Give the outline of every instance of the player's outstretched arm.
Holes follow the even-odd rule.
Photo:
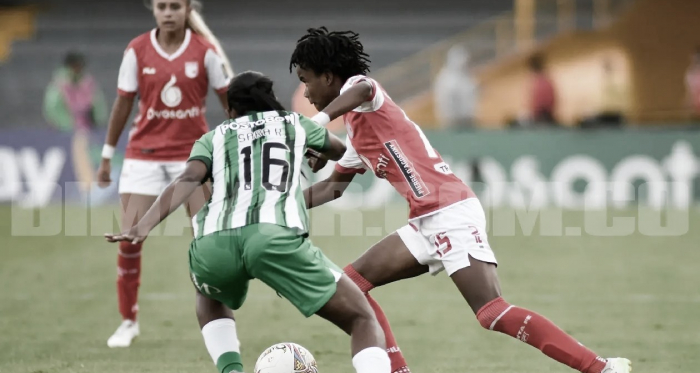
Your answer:
[[[300,122],[307,134],[307,151],[305,155],[308,157],[308,163],[314,173],[326,166],[328,160],[332,160],[337,161],[343,156],[346,150],[346,146],[342,140],[314,121],[300,114]]]
[[[365,81],[361,81],[348,89],[332,101],[322,112],[326,114],[331,121],[342,115],[351,111],[370,99],[373,93],[371,84]],[[322,123],[324,126],[326,123]]]
[[[354,177],[355,173],[342,173],[334,170],[329,178],[319,182],[304,190],[304,195],[306,207],[308,209],[327,203],[341,197]]]
[[[208,174],[208,169],[204,162],[197,160],[192,160],[187,163],[186,169],[171,183],[166,188],[157,199],[141,220],[132,228],[128,231],[118,235],[110,234],[105,235],[108,242],[129,241],[133,243],[138,243],[144,241],[152,229],[168,216],[186,201],[190,196],[202,183]]]
[[[330,160],[335,161],[340,160],[346,151],[346,147],[344,142],[339,138],[335,135],[329,132],[328,134],[329,142],[329,147],[325,150],[320,153]]]

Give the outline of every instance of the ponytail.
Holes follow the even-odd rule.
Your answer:
[[[217,53],[219,54],[223,61],[225,71],[229,77],[234,77],[234,72],[232,66],[226,54],[217,38],[209,28],[200,13],[201,11],[201,2],[195,0],[191,0],[190,5],[192,8],[187,19],[187,25],[196,33],[202,36],[210,42],[214,47]]]

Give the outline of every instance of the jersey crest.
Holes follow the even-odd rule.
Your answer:
[[[194,61],[190,62],[186,62],[185,65],[185,75],[189,78],[193,79],[197,77],[199,72],[199,66],[198,62]]]

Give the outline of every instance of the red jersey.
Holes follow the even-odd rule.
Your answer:
[[[124,96],[139,96],[139,110],[129,137],[126,153],[126,158],[163,161],[186,160],[189,156],[193,143],[209,130],[204,115],[208,87],[212,86],[218,93],[226,92],[228,81],[223,65],[223,61],[214,48],[205,38],[187,29],[184,41],[179,49],[171,55],[164,52],[158,43],[156,37],[157,28],[132,40],[126,49],[119,73],[118,94]]]
[[[408,201],[410,209],[409,219],[432,214],[450,205],[475,196],[471,189],[453,174],[449,166],[432,147],[419,126],[412,122],[398,105],[394,103],[388,95],[376,81],[365,76],[358,75],[349,79],[341,90],[341,94],[358,82],[365,81],[371,84],[373,93],[369,100],[343,116],[348,134],[347,151],[336,165],[336,171],[343,173],[364,173],[366,169],[372,170],[378,178],[385,178]]]

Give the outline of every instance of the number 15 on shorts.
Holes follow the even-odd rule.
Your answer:
[[[438,257],[442,257],[450,251],[452,250],[452,245],[450,241],[449,237],[446,236],[446,232],[443,232],[436,234],[434,243],[437,248]]]

